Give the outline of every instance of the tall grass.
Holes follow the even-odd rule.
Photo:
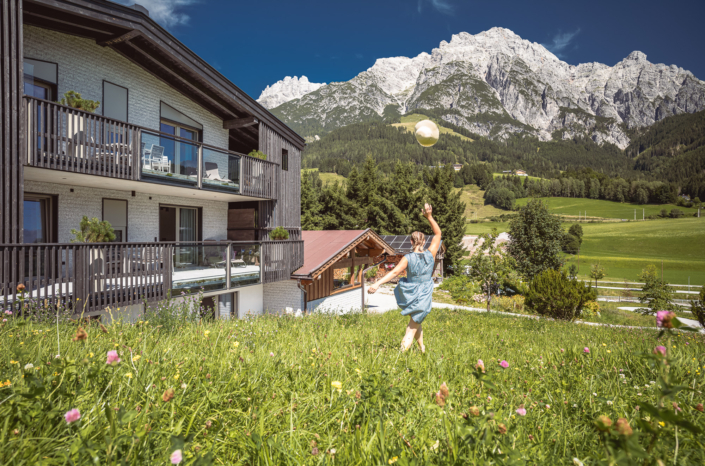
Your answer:
[[[149,314],[135,324],[116,323],[102,329],[97,322],[84,327],[88,337],[82,341],[78,323],[49,324],[10,317],[0,328],[0,377],[4,383],[0,391],[0,464],[167,464],[174,451],[181,450],[185,464],[569,464],[575,458],[594,465],[615,457],[613,442],[634,442],[645,452],[653,437],[644,424],[658,430],[658,439],[644,459],[624,448],[633,464],[704,464],[703,439],[677,423],[685,420],[697,428],[705,428],[705,415],[695,408],[704,401],[705,345],[702,335],[676,335],[668,349],[670,378],[693,390],[673,394],[681,412],[672,409],[676,419],[659,425],[655,416],[639,406],[658,405],[665,385],[658,368],[644,357],[658,344],[656,331],[596,328],[558,322],[435,309],[424,323],[425,355],[415,350],[402,354],[397,349],[406,321],[394,312],[381,315],[312,316],[301,318],[267,316],[237,321],[169,320],[163,307],[158,326]],[[628,438],[614,433],[612,441],[594,427],[599,415],[627,419],[635,433]],[[435,395],[444,381],[450,389],[443,408],[437,404]],[[63,414],[78,408],[81,419],[67,424]],[[121,362],[106,365],[106,353],[117,350]],[[479,358],[485,362],[485,374],[475,368]],[[510,365],[504,370],[498,363],[504,360]],[[516,413],[523,404],[526,416]]]

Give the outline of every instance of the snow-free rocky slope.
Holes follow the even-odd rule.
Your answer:
[[[506,138],[510,133],[523,132],[547,140],[585,135],[599,143],[610,142],[624,149],[629,143],[626,129],[647,126],[668,116],[705,109],[705,83],[676,65],[651,64],[644,53],[636,51],[612,67],[598,63],[587,63],[576,66],[563,62],[541,45],[524,40],[508,29],[494,28],[476,35],[465,33],[453,35],[450,43],[443,41],[431,54],[423,53],[414,58],[398,57],[378,59],[372,67],[347,82],[331,83],[293,98],[283,92],[274,98],[273,86],[268,89],[267,101],[259,100],[285,122],[304,136],[326,133],[336,128],[361,121],[378,120],[423,109],[438,117],[483,136]]]

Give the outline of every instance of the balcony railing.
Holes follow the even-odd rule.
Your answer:
[[[25,96],[27,136],[27,162],[29,166],[124,179],[153,181],[200,189],[215,190],[265,199],[276,199],[279,166],[273,163],[165,133],[145,128],[33,97]]]
[[[95,243],[0,245],[0,309],[23,313],[22,302],[34,301],[40,306],[64,308],[73,313],[95,313],[109,307],[113,308],[162,300],[170,295],[190,294],[226,290],[259,283],[266,283],[288,279],[292,272],[303,265],[303,241],[266,241],[260,242],[123,243]],[[17,291],[20,284],[24,286],[24,293]]]

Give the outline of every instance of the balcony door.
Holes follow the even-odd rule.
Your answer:
[[[199,240],[199,208],[168,206],[160,206],[159,229],[159,235],[160,241],[187,243],[194,243]],[[186,244],[182,245],[177,245],[174,250],[175,257],[174,258],[175,264],[179,264],[183,267],[194,266],[198,263],[198,247],[194,244]]]
[[[167,134],[160,137],[160,146],[164,147],[162,164],[166,164],[170,173],[187,177],[193,177],[197,175],[198,169],[198,147],[195,143],[200,142],[203,129],[201,124],[162,101],[160,108],[160,132]],[[165,135],[175,136],[182,139],[171,138]]]

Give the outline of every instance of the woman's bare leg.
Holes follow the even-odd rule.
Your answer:
[[[424,352],[425,354],[425,346],[423,342],[423,332],[422,325],[418,324],[419,326],[415,334],[415,338],[423,354]]]
[[[417,330],[421,326],[415,322],[410,318],[409,324],[407,326],[405,335],[401,343],[401,350],[405,351],[409,349],[413,343]]]

